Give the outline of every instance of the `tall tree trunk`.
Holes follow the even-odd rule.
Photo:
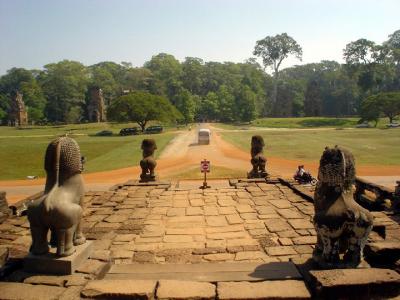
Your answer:
[[[277,103],[278,85],[278,71],[279,70],[275,69],[274,74],[274,82],[273,86],[272,101],[272,116],[276,117],[277,109]]]

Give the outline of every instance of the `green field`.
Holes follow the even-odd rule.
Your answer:
[[[225,129],[250,129],[253,127],[282,128],[318,128],[322,127],[335,128],[355,128],[359,119],[355,117],[351,118],[338,118],[316,117],[306,117],[302,118],[263,118],[257,119],[251,122],[251,124],[220,124],[222,123],[214,124],[218,127]],[[377,128],[385,128],[389,122],[389,118],[381,118],[378,124]],[[370,123],[371,128],[375,124]]]
[[[306,161],[318,161],[326,145],[327,146],[339,145],[352,151],[355,156],[358,163],[369,165],[396,165],[400,166],[400,128],[388,129],[368,129],[327,130],[321,129],[299,130],[293,129],[271,130],[223,131],[221,132],[223,139],[249,152],[250,146],[251,136],[257,134],[262,135],[266,144],[265,151],[266,154],[271,156]]]
[[[124,127],[131,127],[133,124],[93,124],[77,125],[34,127],[27,129],[21,130],[9,127],[0,127],[0,180],[17,179],[24,179],[27,175],[46,176],[43,167],[43,160],[45,151],[49,142],[57,136],[67,133],[77,141],[81,149],[81,154],[86,157],[85,172],[91,172],[109,170],[132,166],[137,166],[141,156],[140,144],[143,138],[150,137],[155,139],[158,147],[156,155],[160,154],[162,150],[176,134],[172,132],[168,132],[161,134],[149,135],[127,136],[122,137],[117,135],[120,129]],[[115,135],[106,137],[94,136],[95,133],[102,130],[112,130]]]

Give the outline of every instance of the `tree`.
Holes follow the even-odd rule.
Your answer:
[[[42,90],[36,80],[32,80],[27,82],[22,82],[20,86],[20,90],[23,95],[23,99],[28,110],[28,119],[32,121],[41,121],[44,117],[44,110],[47,102],[45,98]]]
[[[293,55],[300,60],[302,59],[302,49],[298,43],[291,37],[285,33],[273,36],[268,36],[261,40],[257,41],[253,54],[262,58],[263,63],[265,68],[272,66],[274,73],[274,86],[273,88],[272,103],[274,107],[276,105],[278,84],[279,74],[279,69],[283,60],[289,56],[289,55]]]
[[[400,114],[400,92],[390,92],[386,93],[381,93],[377,95],[377,100],[381,109],[381,111],[385,116],[389,118],[389,122],[393,124],[393,119],[398,115]]]
[[[377,126],[379,119],[380,115],[380,111],[379,104],[377,100],[375,95],[367,97],[362,103],[360,112],[361,118],[360,122],[361,121],[372,121],[375,123],[375,127]]]
[[[303,115],[304,97],[304,85],[298,80],[290,79],[292,80],[279,80],[278,87],[278,96],[277,101],[280,105],[275,107],[275,116],[284,117],[299,116]]]
[[[160,53],[160,54],[153,56],[150,61],[146,62],[144,65],[144,67],[149,69],[153,75],[149,83],[149,91],[154,94],[167,96],[171,102],[172,98],[179,90],[181,83],[180,79],[182,74],[182,67],[179,62],[175,57],[169,54],[164,53]]]
[[[119,77],[121,77],[122,68],[114,65],[114,63],[108,62],[104,62],[89,67],[90,77],[89,87],[97,87],[102,89],[105,103],[110,104],[111,100],[121,93],[121,86],[120,88],[121,81]]]
[[[80,62],[64,60],[60,62],[44,65],[45,69],[39,77],[39,82],[41,83],[43,91],[47,99],[46,114],[47,118],[52,121],[64,122],[69,121],[77,122],[81,120],[81,115],[78,115],[78,111],[83,111],[82,109],[78,110],[76,107],[82,108],[85,103],[85,96],[89,79],[87,69]]]
[[[389,118],[389,122],[392,123],[395,117],[400,114],[400,92],[388,92],[386,93],[381,93],[370,96],[365,99],[362,104],[362,118],[368,120],[374,120],[376,121],[379,117],[380,112]]]
[[[12,68],[5,75],[0,78],[0,93],[2,96],[0,99],[0,120],[5,119],[9,108],[10,96],[12,92],[17,91],[21,92],[23,95],[23,100],[27,108],[28,114],[28,119],[32,121],[40,121],[44,116],[43,112],[46,104],[46,100],[43,94],[42,90],[33,74],[33,72],[22,68]]]
[[[121,122],[136,122],[140,127],[143,132],[148,122],[153,120],[169,122],[174,122],[178,119],[182,119],[182,116],[170,102],[165,97],[151,94],[147,92],[138,91],[116,98],[111,104],[108,109],[107,115],[110,120]]]
[[[178,110],[179,110],[183,117],[183,121],[187,124],[191,122],[193,122],[194,118],[195,110],[195,104],[193,96],[189,91],[185,89],[181,89],[178,93],[174,98],[175,105]]]
[[[375,49],[375,42],[365,39],[359,39],[356,41],[348,43],[343,51],[343,56],[347,64],[368,64],[374,61],[373,60]]]
[[[313,80],[312,80],[308,82],[307,88],[305,93],[304,106],[304,110],[305,116],[321,116],[322,106],[321,91],[317,81]]]
[[[230,92],[227,86],[223,85],[221,85],[216,93],[218,98],[218,102],[219,120],[223,122],[230,122],[234,121],[237,117],[236,115],[235,117],[236,106],[235,99],[234,95]]]
[[[124,76],[122,82],[123,90],[136,91],[147,91],[149,88],[150,83],[152,79],[152,73],[149,69],[145,68],[130,68],[125,70]]]
[[[195,118],[203,121],[210,120],[214,120],[218,119],[219,113],[219,102],[218,95],[214,92],[208,92],[208,93],[205,98],[203,98],[200,102],[199,108],[197,112],[197,117]]]
[[[255,119],[256,117],[256,96],[254,92],[247,86],[243,86],[236,98],[236,109],[237,119],[240,121],[245,122],[249,122]]]
[[[356,41],[350,42],[343,51],[343,56],[347,64],[348,71],[351,75],[355,75],[358,79],[358,84],[362,93],[361,98],[364,98],[368,95],[386,90],[391,84],[394,72],[390,62],[390,48],[386,42],[382,45],[377,45],[372,41],[365,39],[359,39]]]
[[[384,43],[388,48],[390,50],[389,54],[395,66],[395,75],[392,87],[393,90],[400,90],[400,30],[396,30],[393,34],[389,35],[389,39]]]
[[[201,89],[203,84],[204,78],[203,79],[204,73],[204,63],[202,59],[193,57],[186,57],[184,62],[182,64],[182,82],[183,86],[187,89],[193,94],[201,94]]]

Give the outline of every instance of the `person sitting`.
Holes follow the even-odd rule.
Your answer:
[[[299,165],[297,170],[295,174],[294,175],[294,179],[299,182],[302,183],[308,183],[312,181],[312,179],[311,174],[304,169],[304,165]]]
[[[294,177],[301,178],[303,177],[306,172],[304,168],[304,165],[299,165],[297,170],[294,176]]]

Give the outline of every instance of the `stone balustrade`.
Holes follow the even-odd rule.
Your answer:
[[[400,192],[400,181],[397,181],[397,186],[395,189],[386,187],[366,180],[359,177],[357,177],[355,183],[355,191],[354,196],[356,201],[366,207],[372,210],[381,210],[388,199],[391,204],[391,208],[395,210],[399,210]]]

